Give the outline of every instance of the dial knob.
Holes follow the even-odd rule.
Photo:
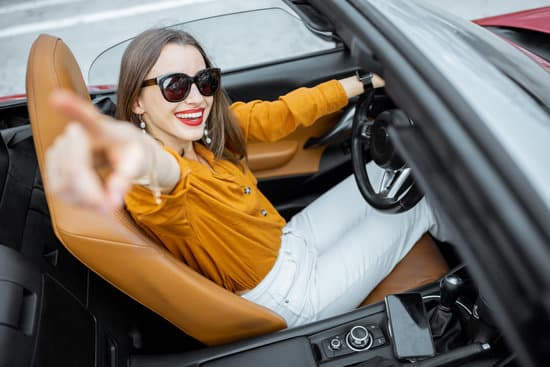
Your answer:
[[[346,340],[348,342],[348,346],[353,350],[362,350],[366,349],[370,347],[371,339],[370,334],[367,329],[363,326],[358,325],[353,327],[348,334]]]
[[[340,349],[342,345],[341,340],[337,337],[336,337],[330,340],[330,346],[332,350],[338,350]]]

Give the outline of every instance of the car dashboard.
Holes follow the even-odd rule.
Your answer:
[[[431,284],[399,296],[404,296],[403,309],[410,311],[414,306],[409,300],[422,299],[421,313],[412,312],[413,324],[423,324],[428,327],[429,343],[433,349],[427,354],[410,322],[399,317],[392,322],[388,310],[397,310],[396,306],[391,306],[386,296],[386,301],[358,309],[343,315],[241,342],[185,353],[160,356],[132,356],[130,362],[131,367],[174,366],[265,366],[377,366],[492,366],[511,358],[491,319],[491,311],[484,298],[479,296],[463,265],[453,270],[437,284]],[[446,303],[451,303],[451,307],[442,311]],[[397,343],[404,343],[400,348]]]

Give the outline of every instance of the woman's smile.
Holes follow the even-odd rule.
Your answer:
[[[190,126],[198,126],[202,124],[203,120],[204,112],[204,108],[199,108],[197,109],[188,109],[184,111],[176,112],[175,115],[178,120],[184,124]]]

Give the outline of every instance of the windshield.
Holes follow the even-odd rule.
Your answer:
[[[170,26],[172,28],[184,30],[194,36],[204,48],[215,65],[225,72],[246,67],[293,57],[328,49],[335,47],[335,43],[321,39],[308,30],[299,18],[280,8],[270,8],[229,14],[201,19]],[[107,85],[117,85],[120,62],[124,51],[132,39],[128,39],[109,48],[100,54],[93,62],[88,73],[88,84],[92,86]]]

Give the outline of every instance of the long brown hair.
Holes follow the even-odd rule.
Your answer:
[[[163,48],[168,44],[175,43],[183,46],[190,45],[194,47],[202,54],[207,68],[213,66],[211,62],[197,40],[185,31],[165,28],[156,28],[145,31],[132,40],[123,54],[120,70],[118,86],[117,105],[115,116],[118,120],[129,121],[139,127],[140,116],[134,113],[132,109],[141,92],[141,85],[144,79],[156,62]],[[242,167],[247,157],[246,147],[243,136],[238,124],[229,107],[229,100],[223,89],[219,88],[214,95],[213,104],[207,123],[209,134],[212,140],[211,144],[206,145],[198,141],[212,151],[217,159],[226,159]]]

